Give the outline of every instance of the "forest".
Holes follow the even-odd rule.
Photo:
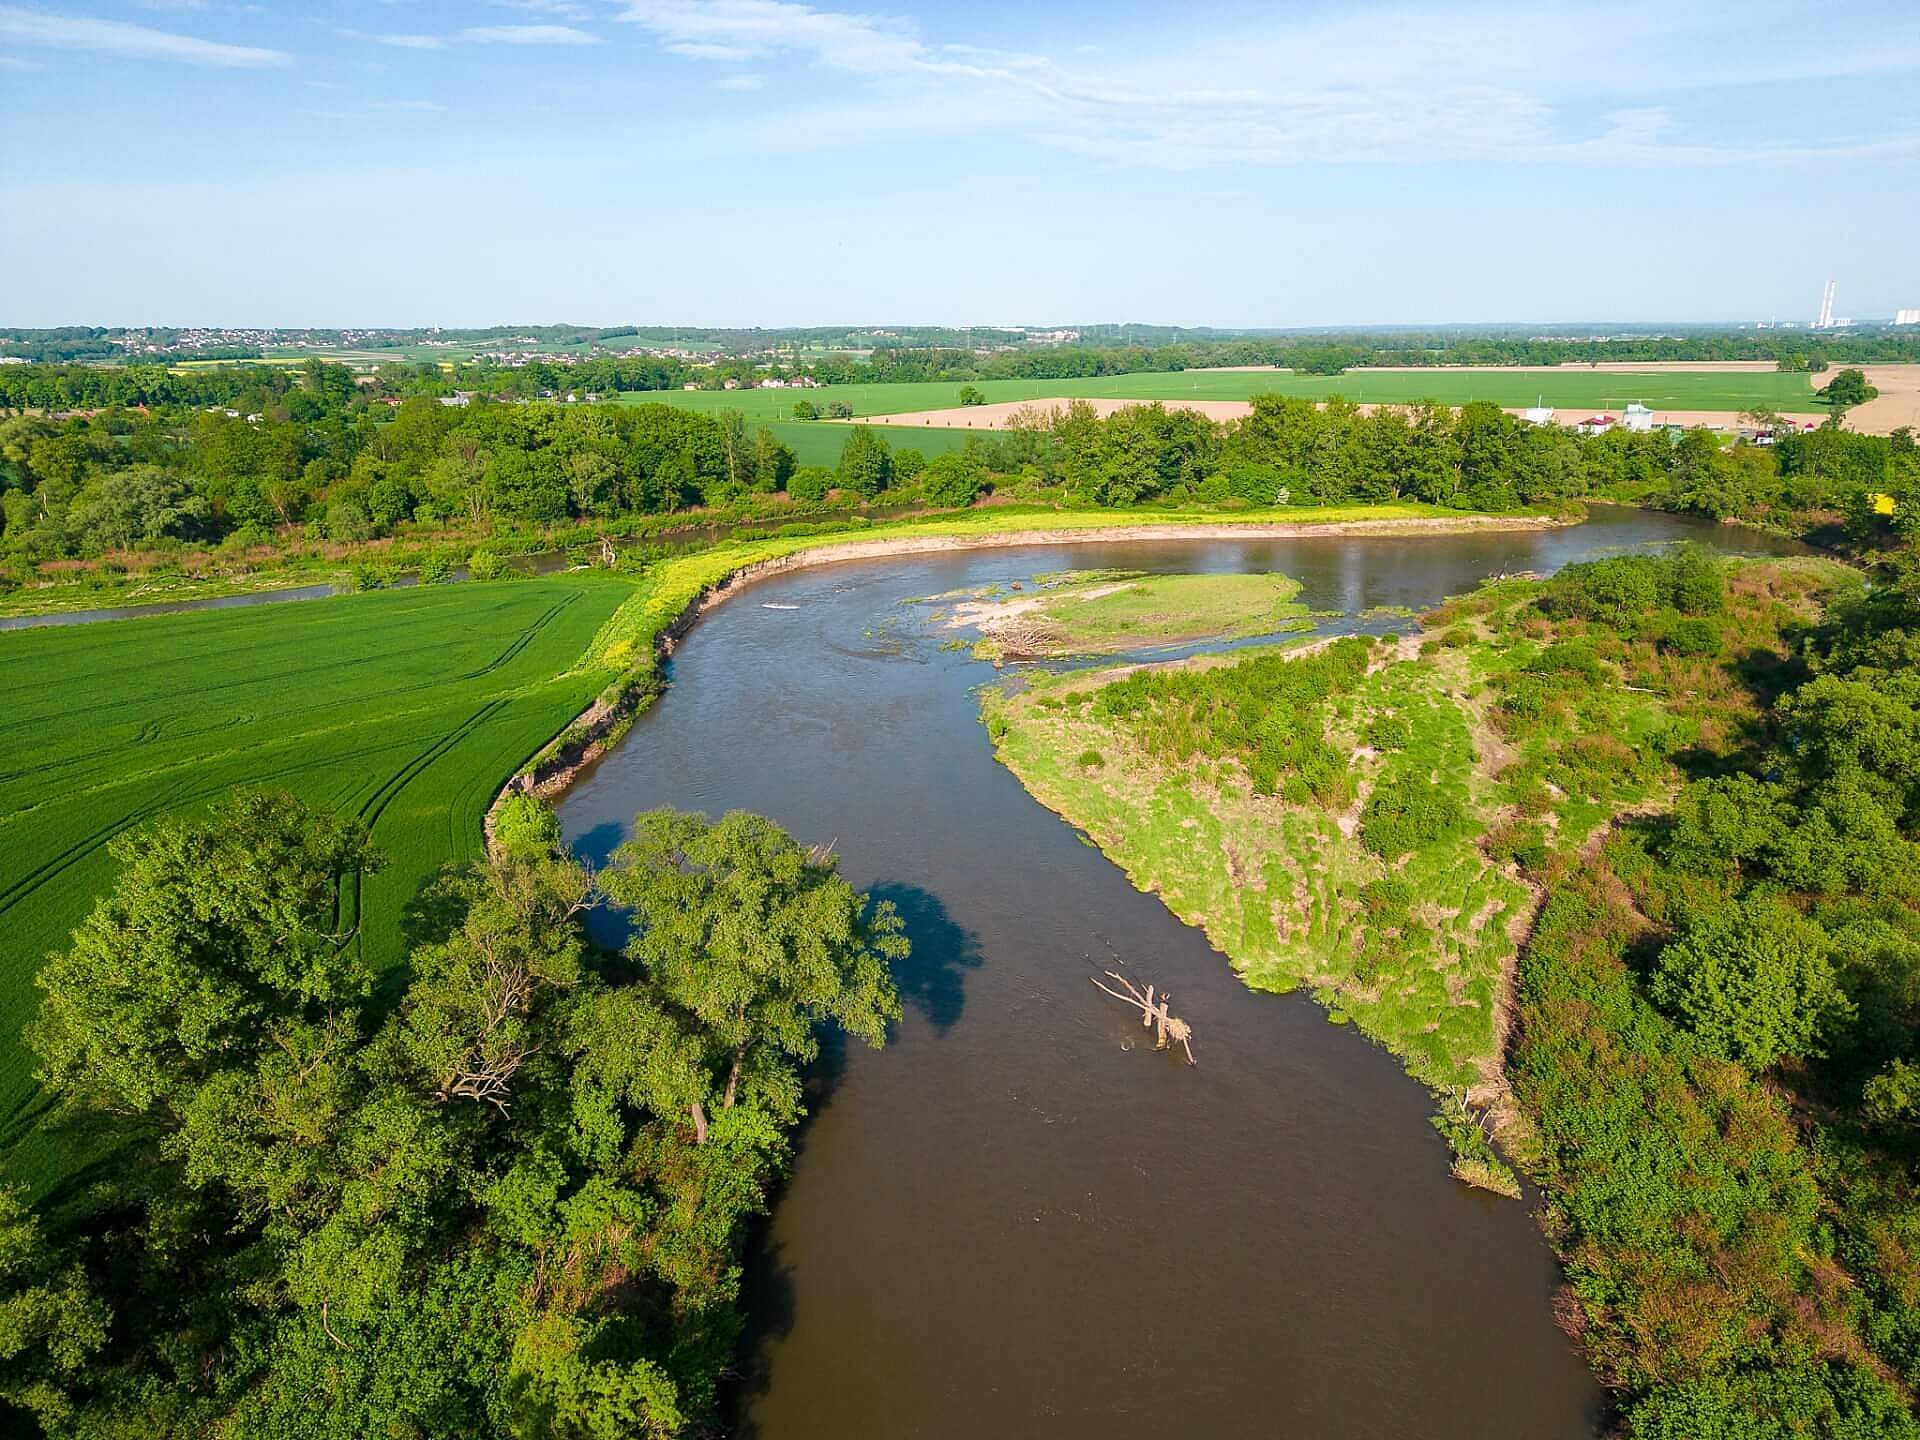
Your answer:
[[[111,1149],[112,1163],[90,1167],[50,1216],[0,1187],[0,1405],[31,1414],[49,1436],[553,1436],[616,1440],[708,1433],[737,1342],[741,1231],[786,1163],[804,1099],[801,1076],[829,1028],[877,1047],[900,1010],[891,970],[908,952],[898,913],[851,890],[826,854],[803,847],[760,816],[647,812],[600,874],[563,852],[553,812],[520,796],[501,815],[487,860],[447,870],[417,898],[399,993],[359,963],[337,930],[335,888],[383,864],[362,826],[280,794],[239,793],[202,818],[164,820],[115,842],[121,878],[41,975],[42,1009],[30,1037],[63,1122]],[[632,916],[631,940],[616,952],[590,942],[584,917],[605,905]]]

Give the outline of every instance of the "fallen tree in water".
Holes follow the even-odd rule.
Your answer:
[[[1113,990],[1094,977],[1091,982],[1102,991],[1141,1009],[1143,1028],[1157,1027],[1156,1050],[1167,1050],[1170,1041],[1179,1043],[1185,1052],[1188,1065],[1197,1065],[1190,1045],[1191,1027],[1187,1022],[1169,1014],[1170,993],[1161,992],[1156,1002],[1154,985],[1148,984],[1143,992],[1131,982],[1109,970],[1107,975],[1125,987],[1126,994]]]

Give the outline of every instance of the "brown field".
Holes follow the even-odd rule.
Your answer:
[[[917,427],[995,431],[1010,429],[1022,411],[1041,418],[1064,413],[1071,401],[1061,396],[1034,400],[864,417],[837,423],[859,423],[906,429]],[[1655,423],[1724,429],[1738,426],[1739,416],[1729,412],[1679,410],[1655,412]],[[1217,421],[1237,420],[1251,414],[1251,403],[1246,401],[1160,401],[1164,408],[1195,411]],[[1850,427],[1869,433],[1888,433],[1900,423],[1920,425],[1920,421],[1892,419],[1883,430],[1858,423],[1868,410],[1888,402],[1889,387],[1876,380],[1882,390],[1882,398],[1849,414]],[[1085,399],[1103,419],[1124,408],[1154,402],[1132,399]],[[1554,411],[1554,423],[1572,427],[1595,413],[1592,408],[1564,408]],[[1782,418],[1799,423],[1821,423],[1825,412],[1782,412]],[[1903,392],[1908,416],[1920,402],[1920,387]],[[1880,369],[1913,371],[1917,374],[1907,383],[1920,385],[1920,366],[1893,366]],[[1355,407],[1362,413],[1370,413],[1382,407],[1368,402]],[[1508,407],[1508,414],[1522,415],[1526,407]]]
[[[1847,428],[1868,434],[1887,435],[1904,426],[1920,432],[1920,364],[1862,365],[1869,383],[1880,391],[1877,398],[1848,412],[1846,419]]]
[[[1757,360],[1753,361],[1632,361],[1600,362],[1566,361],[1551,365],[1475,366],[1365,366],[1358,373],[1373,370],[1403,372],[1424,372],[1505,374],[1516,373],[1559,373],[1565,371],[1654,374],[1669,373],[1701,373],[1772,372],[1776,367],[1773,361]]]

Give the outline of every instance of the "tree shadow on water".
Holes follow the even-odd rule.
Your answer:
[[[953,919],[939,896],[916,886],[883,883],[870,890],[875,901],[891,901],[901,914],[912,949],[908,959],[892,968],[903,1006],[926,1018],[937,1034],[945,1034],[959,1019],[965,1007],[965,974],[982,966],[983,956],[976,937]]]
[[[604,821],[590,828],[574,839],[568,847],[577,858],[600,870],[606,868],[614,852],[627,837],[627,827],[613,821]]]
[[[744,1319],[735,1364],[724,1375],[718,1409],[724,1432],[736,1440],[757,1440],[759,1430],[750,1413],[755,1402],[769,1393],[774,1349],[794,1330],[795,1304],[792,1267],[783,1262],[781,1244],[773,1238],[770,1222],[762,1220],[747,1250],[740,1304]]]

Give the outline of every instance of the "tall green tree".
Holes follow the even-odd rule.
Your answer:
[[[611,897],[634,912],[635,936],[627,951],[662,1001],[688,1017],[690,1030],[705,1044],[709,1094],[688,1101],[689,1114],[702,1132],[713,1095],[722,1109],[732,1109],[744,1091],[778,1077],[785,1064],[810,1062],[818,1052],[817,1027],[827,1021],[877,1047],[901,1009],[888,966],[908,952],[902,922],[891,902],[870,903],[839,877],[832,857],[804,848],[762,817],[733,811],[715,823],[697,815],[657,809],[637,817],[633,836],[618,852],[604,882]]]

